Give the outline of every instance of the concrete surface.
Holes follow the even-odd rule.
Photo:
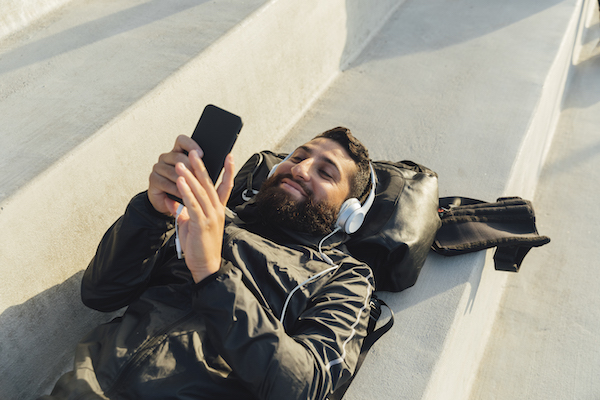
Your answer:
[[[582,38],[583,47],[574,62],[573,73],[554,141],[539,182],[535,197],[536,208],[539,216],[538,228],[553,239],[551,243],[528,256],[527,265],[518,275],[509,277],[497,320],[481,365],[471,399],[475,400],[508,399],[600,399],[600,275],[598,271],[599,250],[597,244],[598,228],[600,221],[597,205],[600,194],[600,60],[600,29],[596,2],[592,13],[588,13],[587,29]]]
[[[341,124],[350,127],[368,146],[374,159],[410,159],[429,166],[440,174],[440,196],[456,194],[490,200],[506,194],[531,198],[553,133],[584,6],[584,0],[432,1],[333,1],[241,0],[160,2],[139,0],[75,0],[46,18],[0,41],[0,215],[0,328],[0,398],[27,398],[47,390],[68,365],[74,344],[86,329],[110,317],[89,311],[78,303],[79,279],[103,232],[122,211],[130,196],[146,187],[147,176],[159,153],[169,150],[176,134],[190,133],[204,104],[215,103],[241,115],[246,123],[234,153],[240,165],[253,151],[275,147],[285,151],[324,130]],[[396,325],[373,349],[345,399],[465,399],[488,390],[482,361],[493,360],[495,352],[488,342],[499,306],[505,307],[504,287],[510,274],[493,270],[490,251],[448,259],[431,253],[415,287],[397,294],[383,294],[396,313]],[[523,270],[529,268],[529,261],[539,249],[526,257]],[[543,235],[544,221],[543,213],[538,222]]]
[[[35,23],[38,20],[47,16],[72,0],[0,0],[0,38],[7,36]]]
[[[533,198],[540,166],[553,131],[575,42],[582,3],[574,1],[486,2],[407,1],[360,56],[345,70],[293,130],[280,149],[289,150],[330,125],[346,124],[366,143],[374,159],[411,159],[430,167],[439,173],[440,196],[461,195],[492,201],[505,194]],[[383,295],[396,314],[396,325],[374,348],[347,394],[345,399],[464,399],[468,397],[490,333],[507,274],[493,269],[492,252],[454,258],[430,255],[415,286],[402,293]]]
[[[184,0],[175,2],[136,0],[74,0],[53,14],[0,41],[0,244],[0,294],[0,398],[27,398],[46,390],[67,367],[73,347],[86,329],[111,316],[102,316],[81,307],[79,299],[79,278],[94,252],[101,235],[120,214],[131,196],[147,187],[147,177],[159,154],[169,150],[178,134],[191,134],[203,107],[211,102],[243,116],[245,127],[233,153],[240,163],[256,151],[273,147],[336,76],[347,59],[358,52],[400,2],[396,1],[235,1]],[[361,17],[366,6],[370,11],[369,18]]]

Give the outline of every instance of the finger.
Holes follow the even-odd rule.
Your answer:
[[[173,150],[172,152],[161,154],[159,157],[157,164],[163,167],[169,167],[173,168],[179,161],[185,164],[189,167],[189,162],[187,154],[181,152],[177,152]]]
[[[203,201],[201,200],[203,195],[198,193],[195,193],[193,189],[195,178],[189,170],[183,173],[177,180],[177,186],[182,196],[181,197],[187,210],[189,217],[197,221],[207,216],[202,205]]]
[[[226,205],[227,202],[231,194],[234,184],[234,171],[235,167],[233,158],[233,154],[228,154],[225,160],[224,170],[222,180],[217,190],[219,200],[222,205]]]
[[[180,195],[177,187],[175,181],[169,179],[154,171],[153,171],[149,178],[150,184],[148,189],[154,193],[164,192],[180,197]]]
[[[179,135],[176,140],[174,145],[173,152],[187,154],[194,150],[198,151],[201,157],[204,155],[203,151],[197,143],[191,137],[183,135]]]
[[[193,172],[199,183],[202,187],[203,191],[206,195],[212,206],[216,206],[219,202],[219,198],[216,192],[214,185],[206,168],[198,152],[193,151],[189,155],[190,162],[192,165]]]
[[[165,197],[165,203],[169,211],[172,216],[176,216],[178,209],[180,205],[179,203],[167,197],[166,199]],[[184,214],[182,210],[181,216],[182,215]],[[185,207],[184,210],[185,212]]]
[[[166,155],[159,157],[159,162],[155,164],[153,168],[153,172],[159,176],[174,183],[179,176],[175,169],[175,165],[179,162],[184,164],[189,164],[189,161],[185,155],[179,153],[180,157],[170,156]]]
[[[200,207],[204,216],[210,215],[215,208],[215,204],[213,198],[218,202],[218,197],[202,161],[199,157],[196,152],[192,152],[189,157],[195,171],[192,171],[179,162],[175,168],[180,175],[178,182],[178,186],[180,190],[179,181],[183,178],[185,182],[185,187],[189,188],[191,197],[187,206],[193,208]]]

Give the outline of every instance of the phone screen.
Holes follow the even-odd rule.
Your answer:
[[[211,104],[206,106],[191,137],[199,144],[204,154],[202,159],[214,184],[216,182],[224,165],[224,161],[226,157],[231,151],[241,129],[243,125],[241,118],[234,114],[220,108]],[[169,195],[170,198],[183,204],[181,200],[174,196]]]
[[[194,131],[192,137],[200,146],[204,152],[203,161],[214,184],[217,180],[223,167],[225,158],[231,151],[241,129],[243,124],[240,117],[216,106],[207,104]]]

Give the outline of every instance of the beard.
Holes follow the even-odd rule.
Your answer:
[[[303,182],[297,181],[289,174],[280,174],[271,177],[264,182],[259,192],[256,196],[255,201],[259,215],[265,223],[273,224],[302,232],[323,235],[330,233],[337,218],[338,209],[327,203],[320,203],[318,204],[313,201],[313,193],[307,188]],[[303,200],[297,200],[289,193],[279,186],[284,177],[292,180],[302,187],[308,197]]]

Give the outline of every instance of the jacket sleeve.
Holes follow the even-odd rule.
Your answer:
[[[154,266],[162,255],[159,251],[170,235],[169,231],[173,226],[173,218],[165,216],[155,211],[148,199],[146,191],[134,197],[129,204],[125,212],[109,229],[102,238],[95,255],[84,274],[81,286],[82,301],[89,307],[101,311],[114,311],[128,304],[139,296],[147,286],[151,278]]]
[[[335,274],[319,292],[311,298],[308,306],[290,326],[285,328],[271,311],[260,305],[248,287],[243,284],[241,271],[229,264],[224,264],[216,279],[212,279],[206,284],[199,283],[194,295],[194,309],[205,318],[209,337],[221,355],[252,393],[260,399],[325,399],[330,392],[348,379],[354,370],[360,351],[362,340],[365,336],[370,310],[369,303],[371,292],[371,272],[368,267],[342,264]]]

